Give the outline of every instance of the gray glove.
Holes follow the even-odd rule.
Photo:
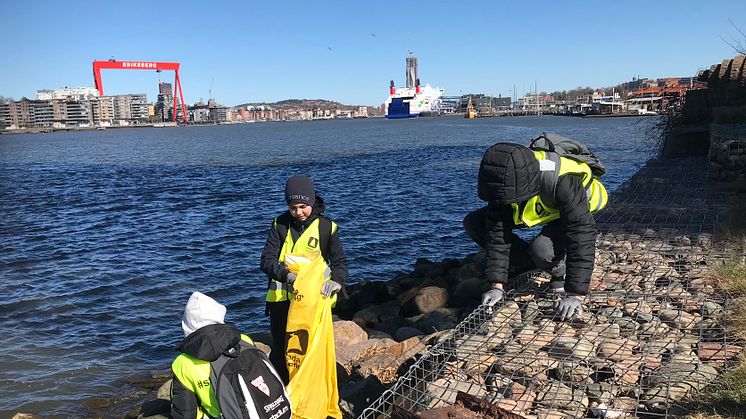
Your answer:
[[[297,274],[293,273],[294,272],[289,272],[286,278],[286,283],[288,292],[291,293],[295,293],[294,289],[293,284],[297,278]]]
[[[326,280],[322,285],[321,290],[321,294],[325,296],[325,297],[329,297],[333,294],[339,292],[341,288],[340,284],[332,280]]]
[[[574,317],[582,312],[582,303],[580,299],[576,296],[566,296],[559,300],[555,305],[555,310],[556,314],[560,316],[560,320],[564,321],[565,319],[570,320]]]
[[[493,306],[503,298],[503,289],[493,288],[485,292],[482,296],[482,305],[485,305],[489,307]]]

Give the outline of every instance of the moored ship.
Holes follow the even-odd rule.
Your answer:
[[[442,97],[444,90],[440,88],[434,88],[427,84],[424,86],[420,86],[420,82],[417,76],[417,58],[410,52],[406,60],[407,68],[407,82],[406,87],[395,87],[393,79],[390,84],[389,96],[385,103],[385,117],[389,119],[409,118],[423,116],[435,116],[440,114],[442,102]]]

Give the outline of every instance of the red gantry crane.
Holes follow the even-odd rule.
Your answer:
[[[179,71],[180,63],[166,62],[134,61],[119,61],[113,60],[101,61],[97,60],[93,62],[93,70],[95,85],[100,97],[104,95],[101,73],[101,69],[136,70],[154,70],[159,72],[165,70],[175,70],[174,97],[173,114],[174,122],[177,122],[177,104],[181,103],[183,122],[187,124],[187,115],[184,98],[179,76]]]

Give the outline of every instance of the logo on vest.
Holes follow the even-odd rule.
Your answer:
[[[319,241],[318,239],[314,237],[310,237],[308,240],[307,246],[312,249],[316,249],[318,246]]]
[[[261,375],[251,381],[251,384],[261,391],[267,396],[269,397],[270,395],[270,390],[269,388],[264,381],[262,376]]]

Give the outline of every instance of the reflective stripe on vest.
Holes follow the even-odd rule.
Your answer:
[[[202,360],[182,352],[173,362],[171,368],[175,378],[188,390],[195,394],[199,402],[196,418],[200,419],[206,416],[213,418],[218,418],[221,414],[215,394],[212,390],[213,384],[210,379],[211,367],[210,362]],[[253,340],[248,336],[241,334],[241,339],[249,343],[253,344]]]
[[[320,222],[318,218],[307,226],[296,242],[294,242],[290,229],[288,229],[285,239],[278,258],[278,263],[283,263],[287,253],[305,253],[320,252],[320,239],[319,226]],[[288,300],[287,284],[277,280],[273,279],[269,281],[269,285],[265,301],[270,302],[279,302]],[[336,223],[331,222],[331,235],[336,231]],[[275,227],[278,219],[274,219],[273,228]]]
[[[540,181],[540,193],[524,203],[512,203],[514,225],[531,227],[548,223],[560,218],[560,213],[554,202],[554,194],[557,181],[561,176],[570,175],[580,176],[589,202],[589,211],[593,213],[605,207],[608,201],[608,195],[605,188],[598,179],[593,177],[590,167],[586,164],[566,157],[560,157],[554,153],[548,154],[544,151],[534,151],[535,158],[540,161],[540,165],[542,169]],[[543,163],[549,161],[552,163]]]

